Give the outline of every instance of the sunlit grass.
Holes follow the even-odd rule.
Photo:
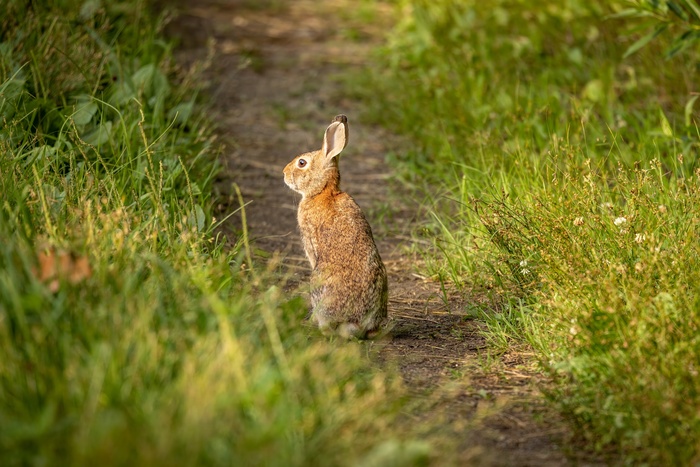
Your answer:
[[[475,314],[488,324],[487,338],[496,352],[517,341],[529,343],[537,352],[544,372],[551,376],[548,397],[596,447],[614,447],[625,459],[679,465],[697,459],[700,430],[698,309],[698,194],[700,189],[694,79],[698,62],[696,53],[675,60],[660,59],[668,45],[660,38],[623,60],[624,53],[639,37],[634,20],[612,17],[624,2],[529,2],[505,0],[484,3],[416,0],[402,3],[402,20],[392,33],[380,68],[370,81],[378,116],[389,126],[413,137],[416,148],[392,159],[406,182],[424,189],[431,213],[416,234],[433,239],[434,249],[425,253],[439,259],[427,262],[430,274],[472,293],[490,295],[489,306]]]
[[[425,463],[434,452],[398,419],[405,400],[400,377],[375,367],[364,344],[329,341],[302,323],[307,310],[302,300],[289,297],[271,272],[276,265],[252,264],[245,234],[229,240],[236,246],[226,251],[224,240],[214,235],[220,221],[212,217],[211,183],[218,169],[216,138],[197,100],[196,75],[173,64],[169,45],[159,35],[160,23],[141,2],[61,2],[60,7],[12,0],[4,3],[0,27],[0,238],[0,452],[3,465],[408,465]]]

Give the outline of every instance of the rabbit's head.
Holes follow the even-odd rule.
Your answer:
[[[302,194],[304,198],[311,197],[319,193],[329,186],[334,189],[338,188],[340,178],[337,157],[347,144],[348,136],[348,130],[347,119],[345,115],[337,115],[325,131],[322,148],[320,150],[302,154],[293,159],[284,169],[284,181],[292,189]]]

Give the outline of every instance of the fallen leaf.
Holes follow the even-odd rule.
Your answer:
[[[65,280],[71,284],[75,285],[91,277],[92,273],[88,257],[86,256],[77,256],[71,252],[63,250],[58,251],[54,248],[43,251],[38,254],[38,269],[34,269],[35,276],[42,282],[47,285],[48,289],[53,293],[57,292],[60,287],[61,280]]]

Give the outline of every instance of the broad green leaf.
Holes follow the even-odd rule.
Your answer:
[[[170,91],[170,87],[167,79],[163,73],[153,64],[149,64],[143,66],[133,74],[131,78],[136,88],[143,91],[149,98],[156,96],[166,96]]]
[[[32,149],[29,153],[30,157],[29,156],[28,160],[31,164],[45,159],[49,159],[53,158],[56,154],[56,150],[54,147],[47,145],[42,145]]]
[[[196,182],[191,182],[190,186],[191,192],[192,190],[192,195],[197,196],[201,195],[201,193],[202,193],[200,188]]]
[[[189,118],[192,113],[194,105],[194,101],[185,101],[187,102],[182,102],[175,106],[170,110],[168,114],[168,118],[175,121],[175,123],[181,124],[185,124]]]
[[[81,136],[82,140],[89,144],[95,146],[99,146],[105,144],[110,138],[113,126],[111,121],[107,121],[99,125],[91,131]]]
[[[664,135],[668,137],[673,137],[673,131],[671,126],[668,120],[663,111],[663,110],[659,109],[660,120],[661,126],[661,130]]]
[[[567,55],[569,60],[573,63],[577,65],[581,65],[583,62],[583,54],[580,48],[576,47],[567,50]]]
[[[136,99],[136,93],[134,89],[126,82],[122,81],[114,85],[113,90],[109,102],[116,106],[120,106],[127,103],[132,99]]]
[[[72,114],[72,118],[76,125],[84,125],[90,122],[97,111],[98,107],[95,103],[91,102],[81,106]]]
[[[196,203],[195,208],[196,224],[199,232],[203,232],[204,230],[206,217],[200,205]]]
[[[604,86],[603,82],[599,79],[595,79],[588,82],[585,86],[582,93],[583,98],[596,103],[603,101],[605,97],[605,93]]]
[[[3,82],[0,86],[0,95],[5,99],[14,99],[18,97],[23,91],[26,80],[21,78],[13,77]]]
[[[86,0],[82,5],[80,9],[79,15],[82,20],[88,20],[94,17],[97,12],[101,6],[100,2],[97,0]]]
[[[16,108],[24,91],[25,79],[11,78],[0,85],[0,117],[5,117],[6,119],[10,119],[16,110]]]
[[[149,84],[152,78],[155,71],[155,65],[151,64],[147,64],[138,69],[131,77],[134,84],[137,88],[142,88]]]

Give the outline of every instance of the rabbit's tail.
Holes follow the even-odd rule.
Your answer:
[[[350,323],[346,322],[338,325],[337,332],[339,335],[345,339],[353,339],[351,338],[364,339],[366,336],[367,332],[358,325],[354,323]]]

